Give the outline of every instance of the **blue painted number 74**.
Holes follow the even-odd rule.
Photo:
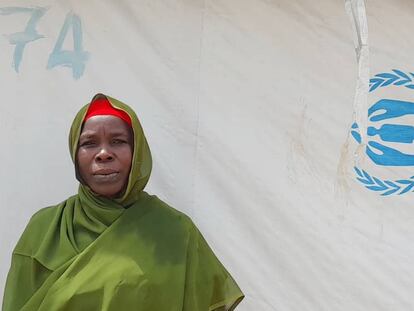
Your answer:
[[[85,51],[82,46],[82,27],[80,18],[70,11],[66,17],[54,47],[48,58],[47,69],[51,69],[57,66],[63,66],[72,68],[73,78],[78,79],[83,75],[85,68],[85,63],[89,57],[89,53]],[[5,7],[0,9],[0,15],[9,15],[22,13],[31,15],[25,28],[22,32],[18,32],[8,35],[9,43],[15,46],[13,60],[13,67],[18,73],[22,59],[24,50],[27,44],[44,37],[37,32],[36,27],[40,19],[48,9],[41,7],[33,7],[29,8],[23,7]],[[73,42],[74,45],[73,50],[62,50],[64,40],[68,33],[70,28],[72,28]]]

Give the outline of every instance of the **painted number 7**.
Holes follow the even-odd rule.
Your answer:
[[[54,47],[48,58],[47,69],[49,70],[57,66],[63,66],[72,68],[73,78],[78,79],[83,75],[85,68],[85,64],[89,57],[89,53],[85,51],[82,46],[82,27],[80,18],[72,12],[68,12]],[[15,46],[12,65],[16,72],[19,72],[19,68],[22,60],[24,50],[27,44],[45,37],[37,33],[36,26],[40,19],[45,13],[47,9],[40,7],[25,8],[23,7],[8,7],[4,8],[0,8],[0,15],[9,15],[21,13],[25,13],[30,15],[29,21],[23,31],[8,35],[9,43]],[[72,51],[62,49],[64,40],[68,34],[70,28],[72,29],[73,43],[74,46]]]

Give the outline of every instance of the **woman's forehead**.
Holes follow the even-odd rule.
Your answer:
[[[126,122],[119,118],[115,116],[109,115],[98,115],[89,118],[83,125],[81,133],[81,136],[100,132],[104,131],[113,134],[128,134],[130,131],[129,126]]]

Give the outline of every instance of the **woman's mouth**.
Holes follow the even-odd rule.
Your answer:
[[[93,177],[96,181],[101,182],[108,182],[117,181],[118,175],[119,177],[119,172],[112,170],[99,170],[93,173]]]

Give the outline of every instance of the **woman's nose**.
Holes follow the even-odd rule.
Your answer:
[[[111,151],[105,146],[104,148],[103,146],[97,154],[96,157],[96,161],[100,162],[104,162],[113,160],[113,155]]]

